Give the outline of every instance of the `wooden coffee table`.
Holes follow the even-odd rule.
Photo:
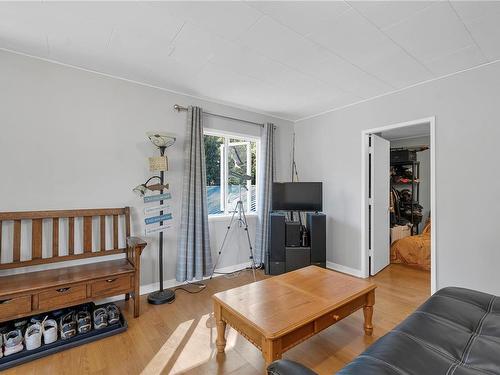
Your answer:
[[[314,266],[310,266],[295,271],[218,293],[214,295],[214,310],[217,323],[217,349],[219,353],[224,352],[226,343],[225,336],[226,325],[227,323],[262,351],[266,364],[281,358],[283,352],[341,320],[361,308],[364,312],[364,328],[366,335],[371,335],[373,330],[372,321],[373,307],[375,300],[375,286],[372,282]]]

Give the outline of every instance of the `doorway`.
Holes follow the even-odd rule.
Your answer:
[[[362,272],[365,277],[376,274],[391,263],[391,234],[394,239],[406,230],[406,235],[420,235],[412,240],[426,239],[430,245],[430,265],[431,293],[435,292],[437,283],[436,264],[436,222],[435,185],[435,118],[431,117],[362,131],[362,201],[362,245],[361,250]],[[406,200],[397,208],[404,212],[396,217],[394,210],[393,192],[397,184],[404,185],[399,191],[403,191]],[[426,143],[429,149],[427,153],[425,179],[422,175],[422,168],[418,160],[413,161],[418,153],[425,150]],[[397,164],[394,158],[399,149],[401,163]],[[432,223],[424,229],[427,219],[432,214]],[[423,192],[420,184],[425,181],[427,193]],[[401,240],[399,246],[403,243],[411,243],[411,240]],[[423,237],[426,232],[430,232],[430,239]],[[421,203],[421,199],[425,199],[425,208]],[[395,250],[395,246],[392,254],[394,259]],[[411,160],[406,161],[404,155]]]

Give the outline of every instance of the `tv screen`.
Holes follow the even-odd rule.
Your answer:
[[[273,183],[272,198],[272,210],[278,211],[282,210],[293,211],[322,211],[322,182],[291,182],[289,183]]]

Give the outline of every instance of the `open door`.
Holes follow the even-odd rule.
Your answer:
[[[369,158],[369,187],[368,191],[369,197],[369,239],[370,275],[374,275],[390,264],[390,222],[389,211],[390,179],[390,142],[376,135],[371,134],[369,143],[370,147]]]

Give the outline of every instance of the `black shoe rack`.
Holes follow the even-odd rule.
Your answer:
[[[43,345],[36,349],[28,351],[25,347],[23,351],[0,358],[0,371],[37,359],[75,347],[121,333],[127,330],[128,325],[126,320],[120,310],[120,318],[119,322],[101,329],[93,329],[87,333],[78,334],[71,338],[63,340],[60,337],[60,333],[58,333],[59,339],[54,343]],[[96,306],[98,309],[100,306]]]

